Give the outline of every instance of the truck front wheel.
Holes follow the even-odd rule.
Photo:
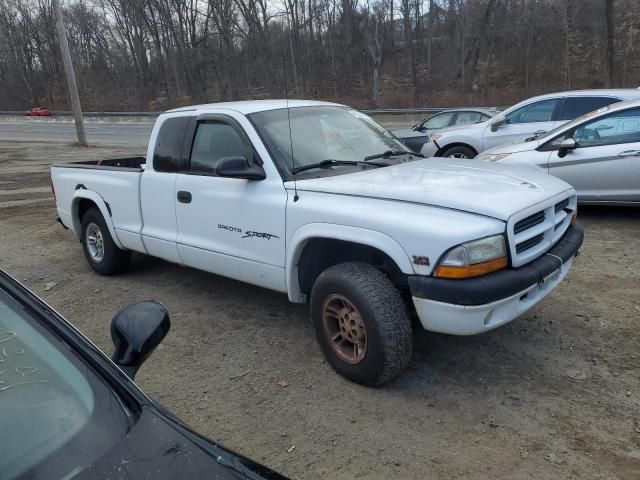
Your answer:
[[[82,236],[81,240],[85,256],[91,268],[96,272],[102,275],[112,275],[124,271],[129,264],[130,256],[130,252],[119,249],[113,240],[105,221],[100,211],[95,207],[90,207],[82,217]]]
[[[311,313],[317,339],[329,363],[338,373],[355,382],[369,386],[380,385],[398,376],[408,365],[412,352],[412,326],[400,293],[381,271],[366,263],[350,262],[330,267],[318,276],[311,293]]]

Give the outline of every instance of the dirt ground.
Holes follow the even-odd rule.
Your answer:
[[[113,351],[108,330],[112,314],[133,301],[152,298],[166,304],[174,322],[167,338],[137,375],[139,385],[198,431],[293,478],[600,479],[640,479],[640,209],[582,208],[579,218],[586,228],[586,242],[572,272],[556,291],[523,317],[486,335],[457,337],[415,331],[413,362],[401,378],[381,388],[366,388],[347,382],[329,368],[315,342],[306,307],[289,304],[286,296],[143,256],[134,257],[134,267],[128,274],[107,278],[91,273],[78,242],[55,222],[56,212],[49,188],[49,163],[72,158],[99,158],[136,153],[143,149],[76,148],[57,144],[0,143],[0,266],[33,289],[107,353]],[[45,292],[47,282],[56,284]]]

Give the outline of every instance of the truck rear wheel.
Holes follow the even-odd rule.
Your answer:
[[[311,313],[317,339],[329,363],[338,373],[355,382],[369,386],[380,385],[398,376],[408,365],[412,352],[412,332],[411,323],[399,292],[381,271],[365,263],[349,262],[333,266],[321,273],[314,284],[311,295]]]
[[[113,240],[105,221],[100,211],[96,207],[92,207],[87,210],[82,219],[82,236],[81,240],[85,256],[91,268],[96,272],[102,275],[111,275],[122,272],[128,267],[130,258],[130,251],[120,250]]]

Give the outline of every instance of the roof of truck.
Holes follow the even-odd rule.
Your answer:
[[[271,100],[253,100],[245,101],[223,102],[198,105],[178,108],[170,110],[166,113],[185,111],[215,109],[223,109],[234,110],[244,115],[262,111],[290,108],[316,106],[345,106],[339,104],[328,102],[309,100],[299,100],[293,99],[289,100],[283,99],[275,99]]]

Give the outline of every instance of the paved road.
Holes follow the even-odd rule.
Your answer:
[[[19,121],[0,121],[0,141],[58,141],[70,144],[76,140],[76,134],[74,124],[69,122],[52,123],[24,120]],[[152,129],[153,123],[86,123],[85,127],[88,143],[95,145],[112,145],[143,146],[147,144]]]

